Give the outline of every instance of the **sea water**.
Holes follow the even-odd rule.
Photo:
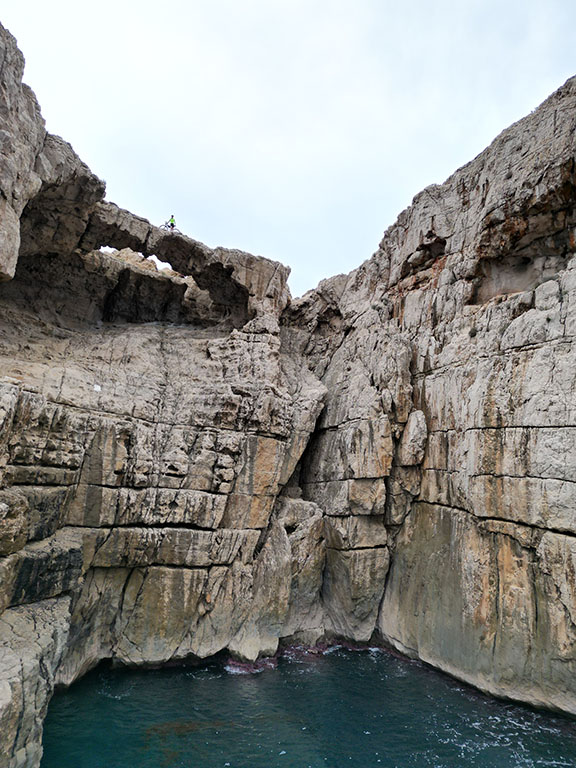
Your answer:
[[[576,721],[492,699],[417,662],[406,660],[379,649],[356,652],[337,647],[314,653],[293,649],[271,664],[255,669],[214,660],[199,667],[179,667],[153,671],[99,668],[65,691],[57,693],[51,702],[45,726],[43,768],[430,768],[512,768],[544,766],[576,766]]]

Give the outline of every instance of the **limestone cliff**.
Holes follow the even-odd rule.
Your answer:
[[[104,185],[60,138],[47,135],[35,97],[22,83],[23,59],[9,33],[0,27],[0,450],[0,765],[17,768],[39,765],[43,717],[55,684],[68,684],[104,658],[130,664],[153,664],[228,651],[246,660],[275,652],[280,641],[332,638],[386,642],[493,693],[576,713],[576,470],[576,372],[573,350],[576,310],[575,166],[576,80],[572,80],[442,185],[425,189],[387,232],[373,257],[350,275],[331,278],[302,298],[291,302],[282,265],[235,250],[209,248],[195,240],[160,229],[104,200]],[[174,270],[159,273],[145,257],[156,255]]]
[[[286,344],[305,355],[328,389],[325,408],[301,462],[300,478],[305,498],[315,501],[326,513],[327,529],[361,521],[367,538],[354,552],[328,554],[324,588],[328,625],[348,636],[366,640],[375,624],[384,641],[495,694],[575,713],[576,549],[576,374],[574,346],[576,299],[575,176],[576,82],[573,78],[528,117],[502,133],[488,149],[442,184],[425,189],[386,233],[375,256],[350,275],[325,281],[318,290],[293,303],[286,312]],[[375,513],[382,514],[388,535],[389,570],[387,553],[366,548]],[[360,481],[372,492],[371,518],[340,517],[364,512],[354,490]]]

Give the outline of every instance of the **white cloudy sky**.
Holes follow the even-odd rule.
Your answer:
[[[353,269],[374,252],[383,232],[418,191],[429,183],[442,182],[452,171],[474,157],[505,127],[529,112],[576,71],[576,4],[575,0],[263,0],[100,0],[88,3],[68,0],[11,0],[0,13],[0,20],[16,37],[27,61],[25,79],[37,93],[49,130],[63,136],[107,185],[107,198],[159,225],[173,213],[181,231],[210,245],[236,247],[282,261],[292,267],[292,294],[300,295],[324,277]]]

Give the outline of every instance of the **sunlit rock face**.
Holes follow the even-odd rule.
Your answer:
[[[530,116],[501,134],[489,149],[441,185],[425,189],[387,232],[373,257],[348,276],[333,277],[299,300],[290,301],[285,266],[240,251],[210,248],[188,237],[167,232],[103,199],[104,185],[61,139],[47,135],[34,95],[21,82],[23,59],[9,33],[0,28],[0,190],[0,558],[0,764],[13,768],[39,765],[42,722],[55,683],[68,684],[104,658],[145,666],[226,651],[249,661],[275,652],[280,642],[383,641],[491,692],[575,713],[576,371],[572,346],[576,320],[575,165],[576,81],[570,81]],[[155,255],[173,268],[159,272],[146,257]]]

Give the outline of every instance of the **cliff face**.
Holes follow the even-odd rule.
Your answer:
[[[575,178],[576,80],[570,81],[531,115],[499,136],[490,148],[440,186],[425,189],[387,232],[376,254],[352,274],[327,280],[300,300],[290,302],[284,266],[239,251],[208,248],[195,240],[161,230],[103,200],[105,188],[65,142],[46,133],[36,100],[21,82],[23,61],[10,34],[0,28],[0,359],[0,761],[10,768],[39,765],[42,721],[55,683],[68,684],[105,657],[131,664],[154,664],[227,650],[247,660],[275,652],[281,639],[314,642],[328,636],[368,642],[373,636],[491,692],[575,713],[576,400],[573,340],[576,327]],[[144,257],[154,255],[172,264],[174,271],[159,274]]]
[[[576,298],[575,224],[576,80],[571,80],[530,116],[502,133],[491,147],[441,185],[424,190],[385,235],[374,257],[349,276],[333,278],[288,308],[286,334],[292,347],[306,356],[328,390],[325,408],[301,463],[300,478],[304,495],[325,510],[328,532],[336,515],[364,513],[355,493],[359,481],[372,495],[371,517],[347,517],[366,531],[366,541],[351,553],[328,553],[323,594],[329,624],[344,635],[366,640],[375,624],[386,642],[493,693],[575,713],[576,704],[574,680],[576,529],[576,372],[574,350]],[[385,551],[366,548],[375,513],[383,515],[391,558],[387,576]],[[361,593],[365,602],[349,603]],[[363,585],[355,592],[359,572]]]

